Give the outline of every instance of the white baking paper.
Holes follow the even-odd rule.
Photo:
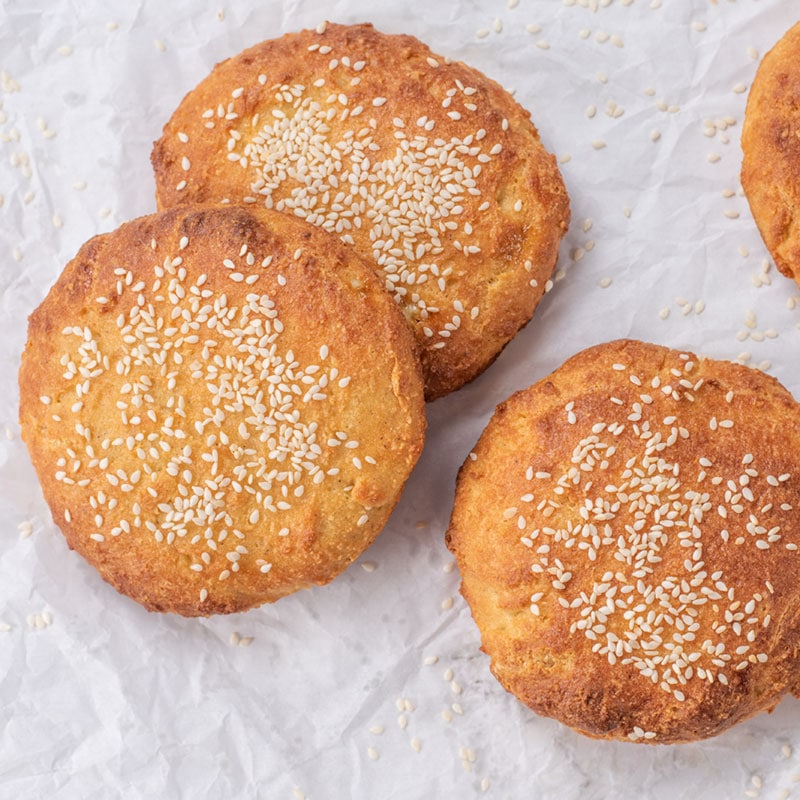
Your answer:
[[[378,3],[373,0],[244,0],[211,4],[182,0],[4,0],[0,5],[0,488],[0,716],[0,798],[527,798],[786,798],[800,795],[800,705],[793,699],[713,740],[688,746],[652,747],[591,741],[525,709],[492,679],[444,541],[457,470],[499,401],[548,373],[576,351],[601,341],[628,336],[758,365],[800,396],[797,288],[772,268],[739,188],[740,132],[745,100],[760,57],[800,15],[800,6],[786,0],[515,0]],[[30,313],[84,240],[155,208],[148,153],[176,104],[217,62],[264,38],[314,25],[326,18],[341,22],[371,21],[386,32],[415,34],[443,55],[470,63],[507,86],[532,113],[546,146],[558,155],[572,201],[573,224],[563,244],[556,283],[528,326],[479,380],[430,407],[427,447],[393,518],[374,546],[335,583],[241,615],[196,621],[148,613],[109,587],[66,544],[50,518],[18,431],[16,374]]]

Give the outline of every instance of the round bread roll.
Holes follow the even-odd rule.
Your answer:
[[[797,23],[764,57],[758,69],[749,94],[742,133],[743,161],[741,179],[752,213],[763,239],[781,273],[800,282],[800,23]]]
[[[771,377],[744,367],[634,341],[619,341],[582,351],[549,376],[501,404],[461,470],[447,542],[461,569],[463,594],[471,608],[494,674],[504,687],[532,709],[593,737],[655,743],[685,742],[712,736],[774,704],[797,686],[800,675],[800,561],[797,516],[800,505],[800,409],[788,392]]]
[[[207,206],[176,209],[136,220],[84,244],[31,318],[20,374],[22,432],[54,519],[72,547],[94,565],[108,582],[149,609],[192,616],[241,611],[335,577],[367,547],[383,527],[422,448],[425,422],[422,378],[409,328],[370,268],[348,248],[304,222],[264,209]]]
[[[296,215],[336,235],[370,261],[412,325],[419,343],[428,400],[443,396],[479,375],[531,316],[547,286],[569,218],[568,198],[554,158],[545,151],[528,114],[498,84],[463,64],[449,62],[412,37],[380,34],[370,25],[328,25],[259,44],[222,63],[182,100],[152,152],[159,208],[205,201],[261,205]]]

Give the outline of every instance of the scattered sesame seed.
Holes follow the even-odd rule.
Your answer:
[[[50,626],[53,622],[53,615],[47,610],[41,612],[37,612],[30,614],[26,617],[26,621],[29,627],[40,630]]]

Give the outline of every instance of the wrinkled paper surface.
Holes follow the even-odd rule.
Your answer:
[[[794,21],[793,4],[779,0],[632,2],[502,2],[452,1],[381,4],[368,0],[246,0],[209,6],[188,0],[76,3],[65,0],[6,0],[0,4],[0,429],[0,704],[4,721],[0,747],[0,797],[100,797],[439,798],[717,798],[783,795],[800,771],[800,705],[793,699],[705,744],[649,747],[591,741],[550,720],[536,717],[500,688],[491,675],[444,542],[456,472],[498,402],[550,372],[574,352],[599,342],[626,335],[762,366],[799,396],[797,287],[761,263],[768,257],[738,186],[741,120],[757,60]],[[264,38],[318,24],[324,17],[341,22],[371,21],[386,32],[415,34],[443,55],[470,63],[507,86],[532,113],[546,146],[561,158],[574,220],[562,247],[558,279],[532,321],[481,379],[430,407],[427,447],[395,514],[375,545],[335,583],[241,615],[199,621],[149,614],[108,586],[65,543],[49,516],[18,431],[16,374],[28,316],[83,241],[155,208],[149,149],[179,100],[219,61]]]

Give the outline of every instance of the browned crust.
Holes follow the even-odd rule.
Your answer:
[[[306,223],[266,210],[208,206],[175,209],[136,220],[85,243],[29,320],[29,335],[19,375],[21,431],[53,516],[71,546],[95,566],[105,580],[149,609],[192,616],[241,611],[335,577],[371,543],[385,523],[422,448],[425,426],[422,381],[413,338],[404,320],[371,271],[350,250]],[[214,550],[189,540],[204,529],[186,522],[189,533],[169,546],[144,527],[148,521],[167,531],[163,503],[172,503],[179,483],[203,488],[214,474],[199,453],[219,453],[218,477],[256,486],[255,469],[236,477],[237,466],[263,456],[271,468],[281,466],[267,455],[274,444],[260,442],[259,433],[274,423],[255,423],[257,391],[270,398],[268,383],[277,372],[248,373],[242,359],[255,352],[254,364],[269,365],[251,337],[248,351],[234,350],[231,340],[205,322],[198,326],[199,343],[182,345],[183,367],[167,362],[178,375],[171,386],[156,365],[137,367],[123,378],[114,371],[125,351],[117,320],[137,303],[137,282],[145,281],[143,309],[153,302],[157,311],[177,307],[153,298],[167,295],[168,272],[160,289],[153,289],[154,266],[180,255],[186,293],[205,274],[203,303],[218,303],[224,291],[228,309],[240,308],[253,293],[273,298],[283,329],[274,346],[283,360],[285,376],[317,363],[317,375],[340,375],[328,383],[326,400],[287,400],[300,415],[299,425],[318,424],[319,465],[340,470],[317,485],[302,471],[303,497],[288,492],[289,509],[270,512],[252,494],[219,484],[231,521],[208,522],[216,541],[225,527],[231,535]],[[91,380],[81,409],[75,413],[76,381],[64,380],[65,355],[80,366],[75,338],[62,333],[66,325],[86,328],[111,367]],[[126,415],[140,414],[138,426],[124,426],[117,402],[131,399],[120,387],[140,374],[150,375],[152,387],[141,408],[130,405]],[[191,480],[171,476],[165,468],[165,457],[147,455],[163,441],[173,455],[191,446]],[[121,445],[104,450],[102,441],[134,434],[140,430],[158,439],[143,445],[145,459]],[[143,473],[129,494],[111,486],[105,472]],[[239,357],[210,373],[202,348],[208,339],[216,342],[208,352]],[[193,427],[205,408],[226,409],[220,428],[211,422],[201,433]],[[230,258],[249,275],[259,273],[256,283],[235,282],[222,260]],[[76,424],[90,428],[94,456],[110,455],[111,465],[94,464]],[[217,577],[233,563],[225,555],[239,544],[247,548],[228,580]],[[162,326],[150,352],[162,352],[182,332],[166,334]],[[359,444],[352,450],[325,444],[339,430]],[[235,383],[242,381],[217,405],[209,384]],[[119,500],[116,509],[91,507],[100,489]],[[208,436],[223,429],[233,444],[208,444]],[[114,520],[125,518],[133,530],[113,537]],[[189,570],[205,547],[210,557],[200,572]],[[75,480],[90,479],[85,487],[58,479],[59,469]],[[254,447],[255,456],[233,455],[233,446]],[[252,267],[239,255],[245,243],[256,259]],[[241,414],[228,408],[244,396],[248,403]],[[273,480],[276,503],[286,481]],[[140,503],[140,525],[134,528],[134,503]],[[184,418],[175,409],[176,397],[183,396]],[[188,374],[194,360],[201,364],[197,378]],[[286,377],[289,388],[310,384]],[[290,348],[299,367],[291,368],[287,356]],[[259,521],[251,522],[250,513],[261,507]],[[324,343],[330,350],[324,362],[319,351]],[[258,559],[273,566],[263,575]],[[59,466],[69,447],[76,453]],[[274,259],[267,268],[260,266],[266,255]],[[233,535],[233,527],[246,534],[240,541]],[[361,470],[352,461],[353,455],[362,457]],[[351,381],[345,388],[337,385],[346,375]],[[149,480],[145,463],[158,474]],[[90,534],[101,533],[106,541],[95,541]],[[157,499],[144,490],[155,486]],[[237,426],[244,421],[248,439]],[[156,423],[145,416],[152,409]],[[377,464],[362,461],[369,454]]]
[[[800,270],[800,130],[800,25],[796,24],[765,56],[758,69],[749,94],[742,133],[743,158],[741,180],[754,218],[764,241],[781,273],[797,280]]]
[[[485,130],[486,151],[498,143],[503,149],[480,167],[480,196],[462,195],[458,229],[441,232],[444,253],[437,257],[441,270],[452,269],[443,293],[432,280],[408,287],[409,294],[400,301],[418,336],[429,401],[451,392],[481,373],[532,315],[556,263],[558,247],[569,221],[569,200],[554,158],[544,150],[529,115],[498,84],[460,62],[447,62],[413,37],[380,34],[370,24],[347,26],[328,24],[323,35],[308,30],[261,43],[216,66],[212,73],[184,98],[152,149],[159,208],[190,202],[229,200],[234,203],[251,194],[250,182],[259,174],[255,167],[244,168],[228,159],[228,139],[231,128],[252,136],[252,115],[259,114],[258,130],[276,107],[275,84],[301,84],[323,104],[337,95],[347,94],[347,108],[363,107],[363,125],[374,119],[374,141],[381,146],[374,159],[392,157],[396,149],[394,118],[401,118],[412,136],[422,133],[446,141]],[[369,224],[347,231],[360,255],[374,259]],[[236,120],[214,119],[210,130],[202,113],[221,106],[237,115]],[[333,119],[329,141],[362,126]],[[425,319],[416,303],[408,299],[413,292],[441,311]],[[469,96],[458,93],[444,109],[447,93],[459,85],[476,90]],[[480,253],[466,256],[453,245],[457,241],[480,247]],[[423,117],[436,122],[430,135],[415,123]],[[341,63],[347,53],[352,67],[359,59],[367,65],[357,72]],[[455,313],[461,318],[456,331],[444,328]],[[332,48],[330,53],[309,52],[313,45]],[[326,86],[315,90],[311,84],[322,75]],[[464,234],[464,221],[475,227],[472,235]],[[339,63],[334,73],[329,70],[329,61],[335,57]],[[371,105],[375,97],[387,98],[381,107]],[[447,114],[457,110],[462,119],[452,120]],[[238,86],[244,88],[241,97],[231,98]],[[257,81],[261,72],[268,76],[264,86]],[[460,301],[464,311],[454,311],[453,302]],[[472,156],[464,158],[471,167],[478,163]],[[475,320],[469,315],[473,307],[480,309]],[[478,109],[472,112],[464,106],[471,101]],[[478,210],[483,201],[490,201],[489,209]],[[183,157],[189,158],[190,169],[183,169]],[[522,209],[514,209],[517,200],[523,201]]]
[[[582,351],[545,379],[502,402],[460,473],[447,543],[457,559],[462,577],[462,593],[470,606],[496,678],[529,707],[592,737],[665,743],[684,742],[717,735],[735,723],[771,707],[798,683],[800,554],[795,550],[800,540],[795,519],[800,498],[800,417],[796,402],[774,379],[739,365],[690,357],[694,368],[687,374],[677,351],[624,339]],[[722,642],[728,655],[745,644],[750,648],[723,669],[729,682],[701,680],[698,672],[678,687],[685,699],[662,689],[620,656],[612,667],[606,655],[591,650],[605,633],[592,640],[573,624],[591,603],[562,608],[558,596],[570,604],[604,580],[607,572],[625,572],[625,580],[608,579],[631,609],[643,601],[639,589],[622,590],[631,580],[631,567],[616,557],[620,547],[606,542],[596,550],[596,561],[574,554],[587,543],[576,534],[570,550],[541,532],[530,549],[522,544],[517,513],[526,517],[525,536],[533,529],[563,529],[564,519],[582,520],[579,509],[587,499],[615,497],[607,487],[624,485],[628,458],[638,457],[630,469],[641,467],[633,426],[652,419],[652,433],[664,429],[659,420],[669,414],[690,434],[663,450],[663,459],[679,465],[681,485],[668,503],[679,502],[690,489],[711,493],[700,523],[703,569],[720,577],[741,603],[730,614],[742,627],[740,634],[715,622],[733,601],[725,595],[698,606],[693,642]],[[616,407],[625,430],[613,438],[618,451],[603,470],[598,454],[593,471],[579,472],[580,488],[558,496],[548,489],[572,465],[575,445],[599,421],[611,422]],[[675,533],[684,530],[676,523],[645,581],[655,587],[669,575],[691,580],[685,565],[688,552]],[[679,386],[678,379],[688,379],[693,402],[668,398],[649,386],[637,387],[628,380],[631,373]],[[614,512],[612,534],[631,548],[636,501],[628,499]],[[540,558],[559,559],[572,574],[562,591],[530,568]],[[761,550],[747,525],[753,512],[764,526],[780,525],[780,540]],[[745,491],[740,479],[748,452],[758,475],[749,479],[755,502],[724,495],[732,478],[736,492]],[[562,506],[547,517],[537,503],[552,497]],[[735,670],[736,661],[765,653],[769,659]],[[605,624],[618,635],[625,627],[620,617],[609,614]],[[630,421],[633,401],[644,406],[642,421]],[[526,479],[527,467],[554,477]],[[774,488],[766,476],[791,476]],[[710,418],[733,421],[733,428],[717,427]],[[710,666],[705,654],[694,662],[694,669]],[[639,399],[647,390],[655,398],[652,406]],[[545,542],[552,548],[544,557],[535,548]],[[531,611],[532,597],[541,592],[536,614]],[[664,641],[676,630],[665,621]],[[528,491],[534,496],[528,505],[520,500]],[[521,508],[506,520],[504,509]],[[643,530],[655,531],[652,515]],[[662,519],[675,506],[661,506]],[[703,467],[699,458],[709,458],[713,466]],[[729,543],[723,541],[721,529],[729,530]],[[695,645],[685,640],[681,645],[691,652]],[[790,503],[792,510],[779,510],[780,503]],[[748,629],[749,612],[758,620]],[[576,422],[568,422],[569,402]],[[742,638],[753,629],[752,643]],[[653,490],[663,500],[666,490]],[[717,510],[724,504],[727,519]],[[712,484],[721,475],[721,488]]]

